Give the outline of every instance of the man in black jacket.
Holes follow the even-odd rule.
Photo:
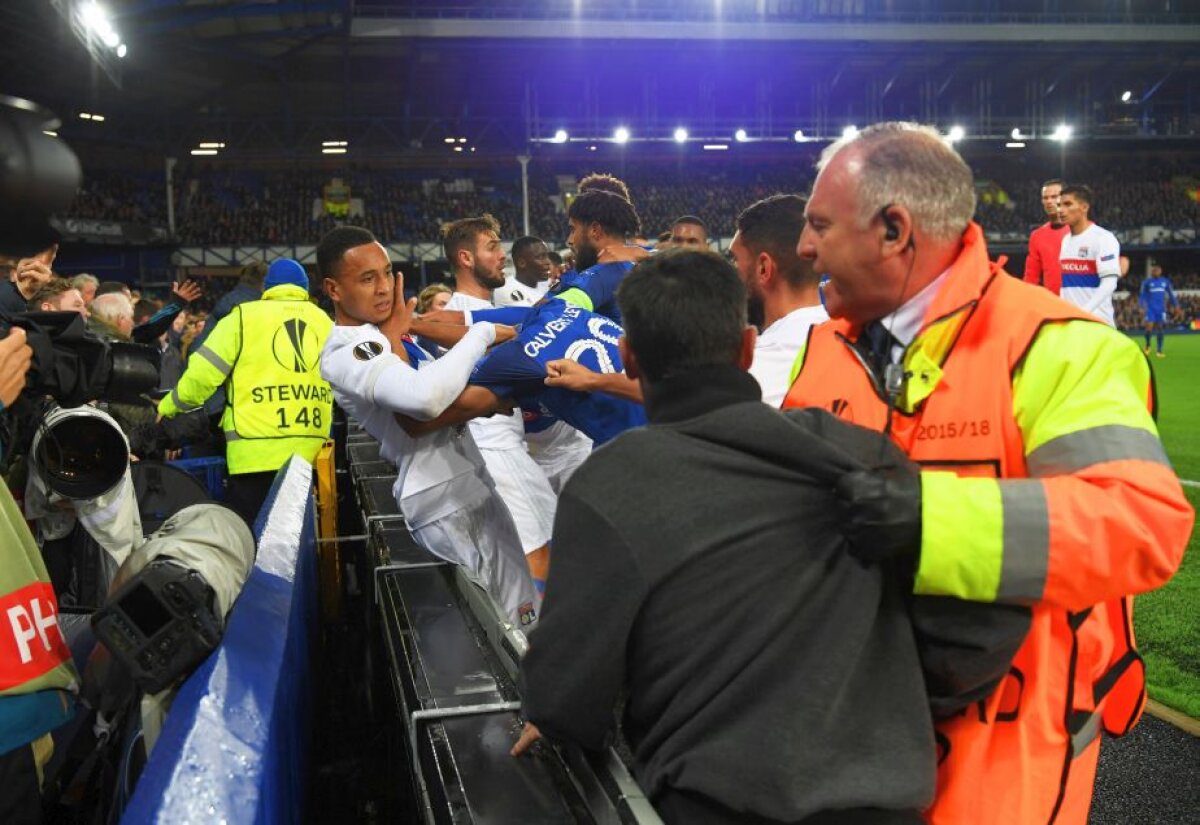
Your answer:
[[[935,739],[916,643],[906,610],[904,572],[860,564],[846,551],[845,522],[831,490],[844,473],[904,460],[888,440],[814,410],[781,413],[761,403],[759,385],[744,371],[753,358],[755,333],[746,323],[746,295],[734,269],[712,253],[682,251],[650,258],[626,277],[618,295],[627,330],[621,344],[627,372],[642,383],[650,425],[619,436],[585,461],[561,494],[552,542],[554,551],[540,627],[532,634],[520,681],[528,725],[513,753],[524,752],[541,732],[550,740],[596,749],[607,743],[619,694],[626,694],[622,729],[634,753],[634,771],[667,823],[917,823],[934,790]]]

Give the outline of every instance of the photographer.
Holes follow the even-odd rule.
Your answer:
[[[24,312],[28,302],[43,284],[47,283],[53,276],[51,269],[57,253],[57,243],[31,257],[19,259],[0,283],[0,310],[12,313]]]
[[[41,820],[40,781],[42,770],[54,752],[50,731],[69,721],[73,713],[77,678],[59,628],[57,603],[42,556],[8,487],[0,484],[0,599],[4,620],[0,620],[0,743],[0,821],[13,825]],[[0,410],[8,410],[24,387],[33,356],[23,329],[13,327],[0,342]]]

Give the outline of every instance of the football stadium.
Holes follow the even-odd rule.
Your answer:
[[[0,472],[0,823],[326,823],[718,825],[1195,823],[1200,815],[1200,87],[1200,2],[1192,0],[10,0],[0,5]]]

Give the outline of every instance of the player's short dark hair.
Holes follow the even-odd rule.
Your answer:
[[[524,255],[527,250],[539,244],[544,244],[543,240],[534,236],[522,236],[514,241],[511,248],[511,255],[514,260],[520,255]]]
[[[682,224],[699,226],[707,238],[708,233],[707,226],[703,220],[697,216],[688,214],[678,217],[672,223],[672,228],[677,225]]]
[[[798,241],[805,225],[806,198],[793,194],[776,194],[755,202],[740,213],[736,220],[736,227],[742,242],[755,255],[766,252],[774,260],[785,280],[791,285],[797,287],[809,282],[816,283],[817,277],[811,263],[801,258],[797,252]]]
[[[580,180],[577,187],[578,193],[589,191],[605,191],[619,196],[632,203],[631,195],[627,186],[623,181],[609,174],[591,173]]]
[[[122,282],[109,280],[101,282],[98,285],[93,299],[106,294],[113,294],[117,293],[124,294],[132,289],[129,285]]]
[[[445,224],[442,229],[442,238],[445,257],[452,265],[458,252],[464,249],[474,250],[478,236],[488,232],[500,233],[500,224],[491,214],[485,213],[483,215],[465,218]]]
[[[548,256],[552,264],[556,266],[561,266],[563,262],[562,256],[558,252],[554,250],[548,250]]]
[[[1060,197],[1069,195],[1078,200],[1089,205],[1094,204],[1094,195],[1093,191],[1089,186],[1082,184],[1072,184],[1063,187]]]
[[[1041,188],[1045,188],[1054,185],[1062,186],[1066,186],[1066,182],[1062,179],[1057,178],[1053,178],[1047,180],[1042,183]]]
[[[640,220],[632,204],[625,198],[607,191],[595,189],[580,193],[572,202],[567,212],[568,218],[585,225],[597,222],[607,234],[626,237],[636,234],[640,229]]]
[[[625,277],[618,290],[617,299],[623,316],[626,338],[647,380],[654,382],[672,375],[710,366],[735,364],[741,351],[743,333],[747,323],[747,303],[745,289],[735,269],[717,253],[706,250],[670,250],[643,260]]]
[[[334,228],[325,234],[319,242],[316,250],[318,272],[324,278],[336,278],[336,271],[347,251],[363,245],[375,243],[377,239],[372,232],[362,227],[346,225]]]

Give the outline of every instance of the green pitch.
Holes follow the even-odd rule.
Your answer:
[[[1200,533],[1194,530],[1180,570],[1166,586],[1136,599],[1134,616],[1137,639],[1147,664],[1150,697],[1196,718],[1200,718]],[[1164,359],[1151,358],[1158,388],[1159,406],[1158,423],[1163,442],[1180,478],[1200,481],[1200,334],[1166,337]],[[1185,487],[1192,506],[1200,510],[1200,487]],[[1141,347],[1145,340],[1139,335],[1133,338]]]

